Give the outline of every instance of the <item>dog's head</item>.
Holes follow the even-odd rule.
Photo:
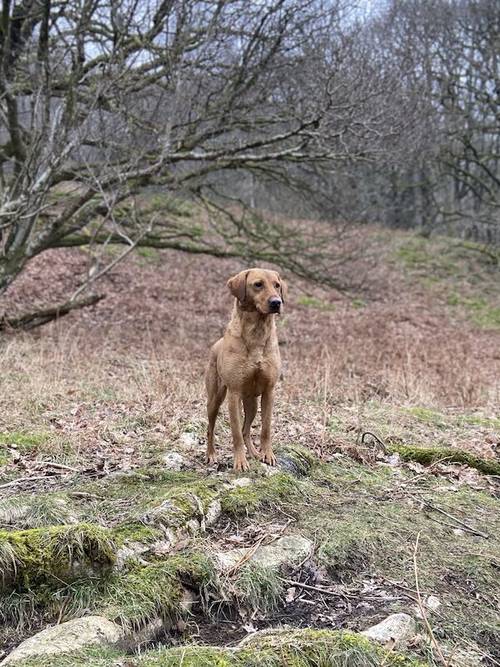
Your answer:
[[[282,312],[287,292],[287,286],[278,273],[274,271],[257,268],[253,268],[239,273],[230,279],[227,284],[234,297],[237,298],[243,308],[250,310],[256,310],[261,313],[266,315],[271,314],[278,314]]]

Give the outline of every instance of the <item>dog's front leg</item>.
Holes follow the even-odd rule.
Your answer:
[[[276,465],[276,458],[273,452],[271,444],[271,433],[272,413],[274,398],[274,388],[269,388],[264,391],[261,400],[261,414],[262,418],[261,441],[261,460],[270,465]]]
[[[228,391],[228,405],[234,452],[234,469],[238,471],[249,470],[249,465],[246,457],[241,422],[240,399],[239,393],[232,391]]]

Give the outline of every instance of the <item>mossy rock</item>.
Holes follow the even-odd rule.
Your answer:
[[[305,629],[276,632],[265,634],[259,633],[247,643],[234,648],[223,648],[208,646],[182,646],[174,648],[165,648],[148,651],[131,660],[136,667],[217,667],[382,667],[431,667],[428,663],[422,662],[413,657],[386,650],[373,644],[359,635],[349,632]],[[26,662],[25,667],[81,667],[92,664],[98,667],[112,667],[127,657],[111,649],[90,649],[81,652],[55,658],[49,663],[43,659],[33,659]]]
[[[282,471],[297,476],[307,476],[318,463],[316,457],[307,449],[298,445],[292,445],[282,449],[278,453],[277,457],[279,466]]]
[[[141,667],[177,667],[181,664],[185,667],[368,667],[426,667],[424,663],[397,653],[386,651],[355,633],[304,629],[264,634],[260,633],[248,642],[235,648],[224,648],[189,646],[148,653],[137,663]]]
[[[234,518],[251,515],[263,507],[270,506],[299,497],[301,493],[299,486],[300,482],[292,475],[280,472],[265,478],[255,480],[251,485],[229,489],[223,492],[220,496],[222,512]]]
[[[430,465],[439,461],[465,464],[482,472],[489,475],[500,475],[500,464],[493,460],[483,459],[461,450],[452,448],[441,448],[437,447],[433,448],[404,445],[398,445],[392,444],[387,447],[390,452],[399,454],[402,460],[407,461],[414,461],[424,465]]]
[[[0,531],[0,564],[3,575],[3,589],[13,588],[30,589],[49,580],[53,584],[55,578],[59,582],[73,579],[86,570],[111,566],[115,560],[115,546],[107,530],[93,524],[76,524],[17,531]]]

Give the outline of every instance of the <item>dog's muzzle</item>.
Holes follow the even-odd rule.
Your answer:
[[[281,308],[282,302],[281,298],[275,297],[271,297],[268,302],[269,309],[270,313],[279,313]]]

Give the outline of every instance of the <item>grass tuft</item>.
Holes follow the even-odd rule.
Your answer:
[[[40,494],[29,496],[17,495],[0,501],[0,523],[21,530],[33,528],[37,528],[49,525],[64,525],[75,521],[74,517],[63,498],[49,494]]]
[[[276,568],[267,567],[259,564],[250,562],[243,566],[238,572],[238,576],[234,582],[234,586],[239,603],[245,608],[253,612],[270,613],[274,611],[278,608],[283,597],[284,585],[279,572]]]

